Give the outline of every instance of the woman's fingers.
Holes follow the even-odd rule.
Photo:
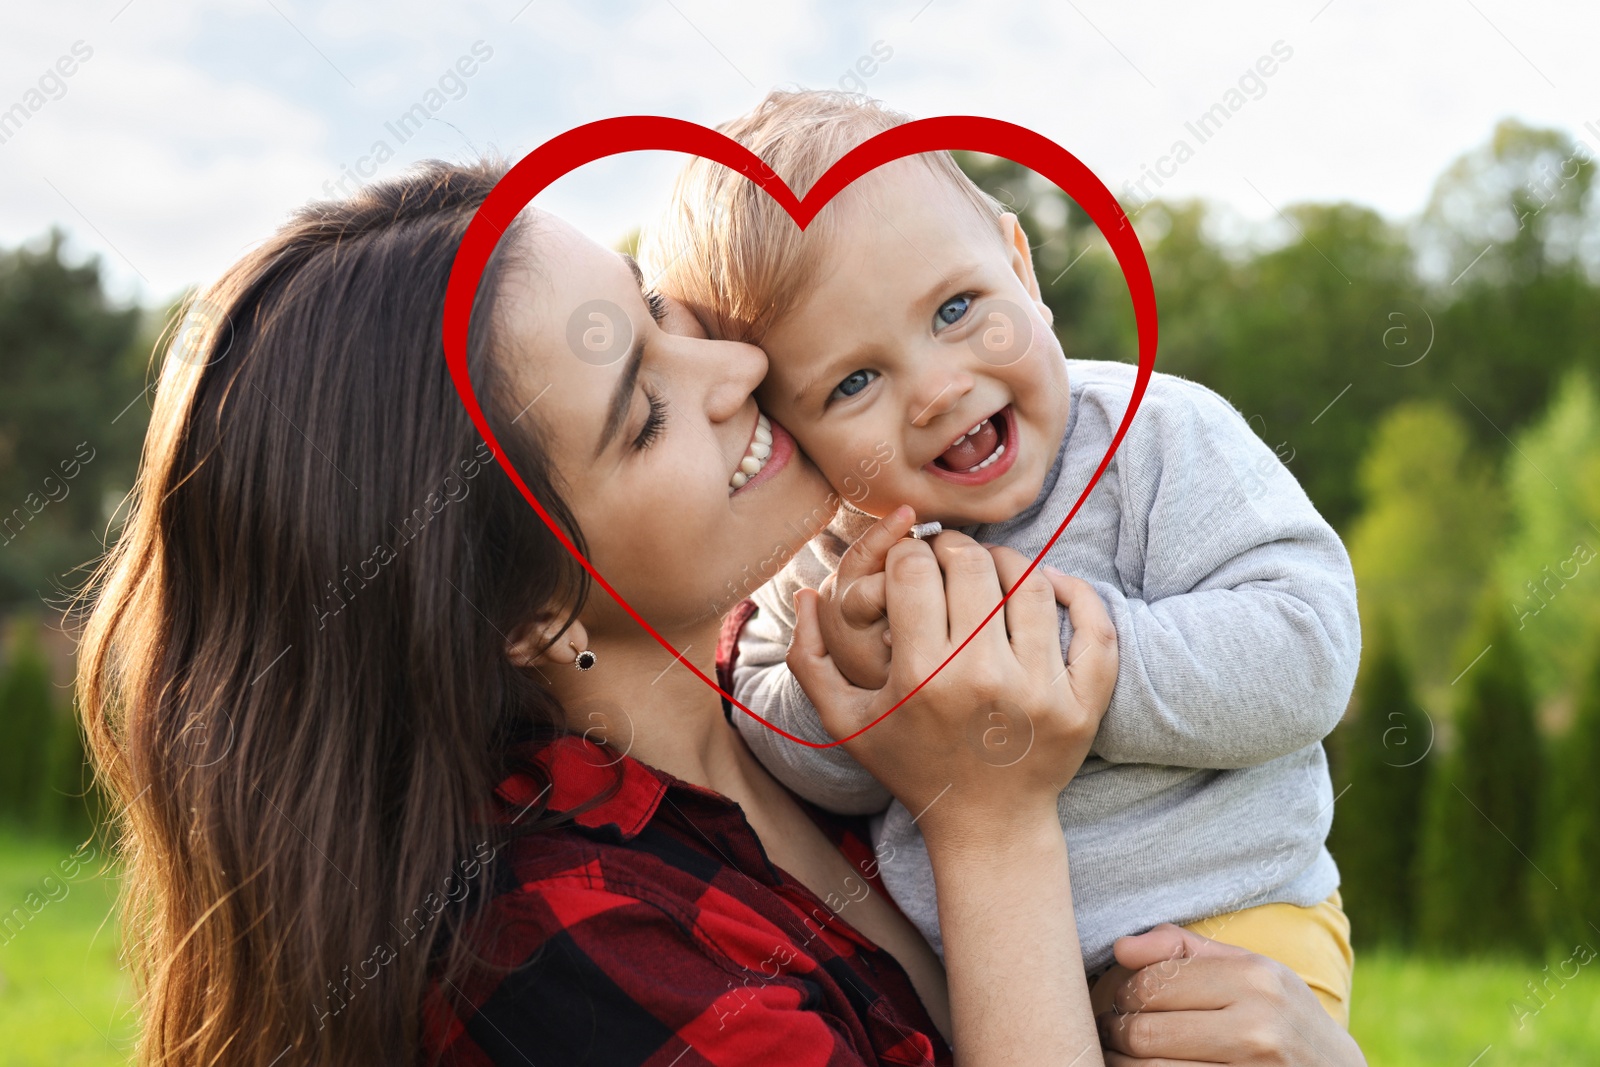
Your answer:
[[[886,558],[888,581],[885,595],[889,618],[889,629],[894,654],[890,662],[891,682],[904,692],[920,684],[943,659],[950,642],[944,582],[932,548],[924,541],[906,538],[892,546]]]
[[[1066,656],[1069,685],[1082,706],[1103,710],[1109,705],[1119,666],[1117,634],[1099,594],[1086,582],[1051,568],[1042,568],[1052,585],[1057,601],[1066,607],[1074,631]]]
[[[1136,970],[1115,982],[1114,1011],[1097,1016],[1109,1063],[1220,1062],[1243,1064],[1279,1064],[1358,1065],[1366,1061],[1346,1030],[1333,1020],[1304,981],[1281,963],[1240,948],[1214,941],[1167,923],[1144,934],[1120,939],[1113,948],[1120,965]]]
[[[1133,972],[1155,964],[1204,956],[1213,957],[1245,956],[1252,955],[1247,950],[1208,938],[1171,923],[1162,923],[1141,934],[1121,937],[1114,943],[1113,953],[1118,963]]]
[[[1208,1011],[1224,1008],[1238,999],[1238,990],[1228,980],[1235,979],[1240,960],[1234,957],[1194,957],[1175,959],[1152,964],[1120,978],[1110,989],[1110,1006],[1121,1014],[1134,1014],[1139,1012]]]
[[[1011,645],[1018,659],[1026,668],[1060,671],[1063,665],[1059,621],[1054,591],[1046,576],[1037,567],[1006,601],[1005,620]],[[1002,546],[989,547],[1002,590],[1010,590],[1028,570],[1032,560],[1015,550]]]
[[[958,532],[945,532],[934,537],[931,544],[943,573],[947,604],[949,636],[953,645],[960,645],[979,627],[999,602],[1003,594],[990,552],[973,539]],[[993,622],[972,640],[969,652],[983,648],[993,653],[1007,646],[1003,623]]]
[[[1108,1051],[1134,1057],[1134,1062],[1147,1066],[1152,1063],[1188,1064],[1197,1062],[1248,1063],[1269,1062],[1257,1058],[1261,1053],[1252,1033],[1227,1011],[1154,1011],[1123,1015],[1104,1013],[1096,1019],[1102,1046]]]

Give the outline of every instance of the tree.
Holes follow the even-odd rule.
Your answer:
[[[1424,817],[1417,896],[1419,942],[1430,950],[1452,954],[1501,951],[1532,952],[1544,947],[1533,917],[1531,879],[1542,877],[1533,862],[1540,809],[1538,791],[1543,782],[1541,752],[1526,669],[1498,590],[1491,587],[1479,602],[1474,625],[1461,649],[1453,744],[1430,777]]]
[[[1567,374],[1545,414],[1516,438],[1516,448],[1506,454],[1505,467],[1514,529],[1497,562],[1496,569],[1529,664],[1536,695],[1540,700],[1570,696],[1583,677],[1586,655],[1600,639],[1600,401],[1586,373],[1576,369]]]
[[[1451,656],[1472,613],[1472,594],[1490,567],[1503,529],[1504,502],[1491,465],[1475,452],[1460,418],[1446,405],[1435,400],[1399,404],[1382,419],[1359,469],[1365,508],[1349,536],[1349,550],[1360,590],[1364,624],[1370,627],[1375,616],[1386,613],[1393,620],[1400,653],[1427,694],[1444,689],[1460,668],[1451,669]]]
[[[1556,887],[1540,884],[1545,922],[1552,939],[1567,949],[1579,942],[1592,944],[1600,935],[1590,923],[1600,924],[1600,774],[1595,773],[1600,764],[1600,640],[1589,645],[1589,668],[1577,702],[1575,718],[1562,742],[1554,747],[1556,767],[1548,822],[1551,828],[1549,846],[1545,852],[1549,875]]]
[[[47,665],[40,650],[35,626],[22,624],[13,640],[10,660],[0,681],[0,750],[4,763],[0,784],[0,815],[36,829],[49,776],[51,749],[55,740],[57,719],[54,695]]]
[[[1340,794],[1329,846],[1340,867],[1342,900],[1358,944],[1403,944],[1411,938],[1414,915],[1412,888],[1425,782],[1435,737],[1433,719],[1417,704],[1388,614],[1380,614],[1365,643],[1362,670],[1356,687],[1353,711],[1329,740],[1338,753]]]
[[[66,262],[63,235],[54,231],[43,245],[0,252],[0,353],[4,353],[6,385],[0,392],[0,608],[56,598],[82,577],[72,572],[101,551],[100,537],[107,524],[107,501],[119,498],[129,488],[150,406],[143,392],[152,337],[141,335],[142,311],[112,306],[104,291],[97,260],[77,266]]]
[[[1460,157],[1438,180],[1416,231],[1416,245],[1442,307],[1437,317],[1439,347],[1452,358],[1424,365],[1440,394],[1466,396],[1480,409],[1468,426],[1479,442],[1500,448],[1503,434],[1513,434],[1543,410],[1560,375],[1575,363],[1600,376],[1600,351],[1592,342],[1600,328],[1600,303],[1593,280],[1600,275],[1600,245],[1595,242],[1594,162],[1587,147],[1562,130],[1532,128],[1509,118],[1498,124],[1487,142]]]

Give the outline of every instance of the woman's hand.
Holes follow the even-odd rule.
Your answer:
[[[925,834],[987,832],[1003,822],[1015,823],[1021,813],[1047,811],[1053,825],[1056,799],[1084,761],[1118,675],[1116,635],[1098,595],[1082,580],[1035,571],[961,652],[894,714],[845,744],[848,751],[915,813]],[[787,664],[818,709],[824,725],[835,737],[847,737],[876,720],[925,680],[972,633],[1028,567],[1028,559],[1009,549],[987,549],[963,534],[949,532],[928,541],[897,539],[884,551],[889,627],[893,652],[886,687],[871,691],[851,685],[833,665],[819,627],[817,594],[806,589],[797,596],[797,624]],[[1066,664],[1060,651],[1057,599],[1067,605],[1075,632]],[[862,540],[892,536],[880,522]]]
[[[1367,1062],[1352,1037],[1328,1015],[1306,984],[1288,968],[1261,955],[1208,939],[1171,924],[1163,924],[1142,935],[1120,939],[1113,948],[1119,965],[1103,978],[1095,991],[1098,1002],[1109,988],[1114,1009],[1097,1017],[1108,1067],[1131,1067],[1153,1061],[1163,1065],[1222,1063],[1253,1067],[1356,1067]]]
[[[886,595],[892,651],[887,686],[874,692],[850,685],[830,660],[818,626],[816,592],[803,591],[797,598],[797,623],[788,663],[835,737],[850,737],[918,689],[900,710],[846,743],[847,750],[894,793],[922,830],[937,889],[939,923],[949,981],[953,1045],[959,1067],[1044,1063],[1099,1064],[1100,1051],[1081,962],[1066,845],[1057,819],[1056,800],[1082,763],[1111,696],[1117,673],[1116,635],[1098,595],[1083,581],[1033,574],[939,674],[921,685],[976,629],[1028,564],[1015,552],[988,549],[958,533],[944,533],[930,543],[900,539],[886,549]],[[1066,603],[1075,629],[1067,667],[1062,659],[1056,601]],[[871,536],[888,537],[881,522]]]

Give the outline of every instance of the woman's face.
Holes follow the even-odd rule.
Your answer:
[[[515,408],[531,421],[559,476],[595,567],[651,624],[666,633],[720,615],[764,582],[832,515],[835,503],[821,474],[781,427],[758,425],[759,410],[751,394],[768,369],[764,352],[747,344],[709,340],[692,313],[648,292],[631,259],[597,244],[551,215],[540,213],[526,229],[528,268],[508,271],[504,296]],[[637,628],[608,598],[592,597],[584,618],[591,635],[616,627]]]

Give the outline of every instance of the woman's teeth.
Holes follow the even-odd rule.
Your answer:
[[[730,490],[737,490],[747,483],[749,479],[760,471],[771,454],[772,436],[770,422],[764,414],[759,413],[754,435],[737,469],[730,479]]]

